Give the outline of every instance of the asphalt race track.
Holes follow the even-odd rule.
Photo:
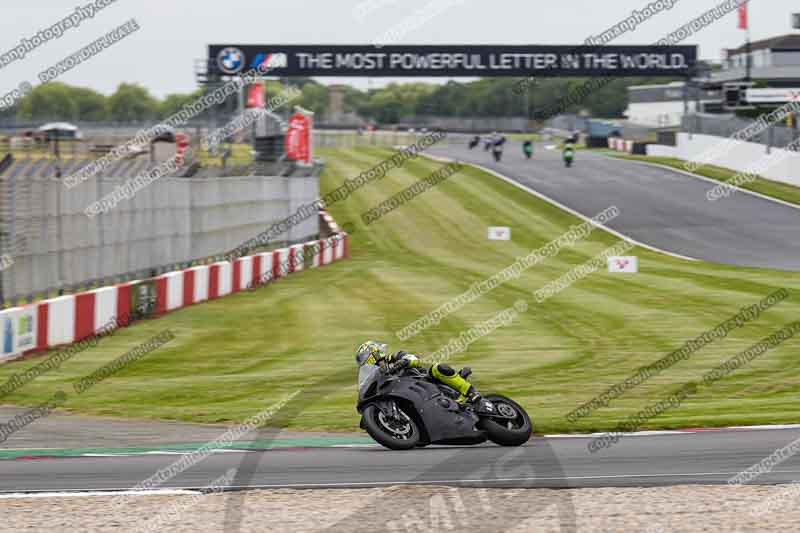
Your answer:
[[[545,149],[545,144],[537,143],[533,159],[525,161],[519,141],[508,141],[502,162],[496,164],[490,154],[479,147],[469,151],[466,140],[454,137],[447,146],[434,146],[425,151],[431,155],[451,158],[480,165],[503,175],[587,217],[593,216],[612,205],[618,206],[622,214],[610,222],[609,227],[634,240],[678,255],[715,262],[744,266],[765,267],[796,271],[800,270],[800,239],[796,239],[800,221],[800,209],[744,192],[738,192],[712,202],[706,199],[706,193],[715,183],[674,171],[625,160],[614,159],[589,151],[577,150],[573,168],[565,168],[559,151]]]
[[[246,487],[232,488],[313,487],[369,487],[402,484],[444,484],[454,486],[550,488],[653,486],[684,484],[725,484],[728,478],[753,465],[798,437],[798,429],[743,429],[687,433],[626,436],[611,447],[592,454],[587,449],[591,436],[535,438],[521,448],[507,448],[491,445],[471,447],[431,447],[405,452],[390,451],[377,446],[278,449],[259,451],[215,453],[161,486],[165,488],[201,488],[231,468],[238,468],[246,457],[257,464]],[[129,489],[161,469],[181,459],[180,455],[149,454],[123,457],[77,457],[73,458],[0,461],[0,492],[63,491]],[[752,484],[788,483],[800,477],[800,456],[792,456],[759,477]]]

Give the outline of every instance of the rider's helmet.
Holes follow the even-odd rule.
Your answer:
[[[360,367],[369,364],[381,365],[386,363],[386,349],[387,345],[381,342],[369,340],[360,345],[356,352],[355,358]]]

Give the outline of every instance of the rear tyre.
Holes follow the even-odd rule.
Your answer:
[[[490,441],[502,446],[519,446],[525,444],[530,438],[532,431],[532,423],[527,413],[519,404],[504,396],[491,394],[483,397],[493,403],[498,412],[514,416],[514,419],[503,419],[481,418],[480,427],[486,431]]]
[[[366,407],[362,414],[363,423],[367,432],[375,441],[392,450],[407,450],[412,449],[420,444],[420,431],[413,418],[406,414],[398,404],[401,420],[389,419],[377,406],[373,404]]]

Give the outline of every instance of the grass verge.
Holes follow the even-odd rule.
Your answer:
[[[527,407],[539,432],[607,430],[635,412],[660,399],[793,320],[799,315],[797,274],[683,261],[638,248],[640,273],[631,276],[596,271],[539,305],[531,294],[618,241],[615,237],[600,231],[488,293],[405,343],[394,337],[399,329],[558,236],[581,221],[532,195],[470,166],[368,226],[363,225],[360,214],[440,168],[441,164],[422,158],[411,161],[330,208],[339,223],[354,223],[350,260],[295,275],[260,289],[192,307],[122,330],[0,401],[36,406],[61,388],[70,394],[63,408],[81,413],[205,422],[243,421],[298,390],[320,392],[296,396],[297,407],[284,423],[295,429],[357,430],[355,348],[365,339],[375,338],[423,356],[524,298],[530,309],[509,324],[479,339],[449,361],[454,366],[471,365],[478,390],[508,394]],[[644,428],[798,422],[796,400],[800,391],[800,367],[796,364],[797,342],[790,340],[666,412],[647,423]],[[792,295],[750,323],[717,340],[574,425],[564,415],[641,367],[653,362],[782,286]],[[329,191],[393,153],[384,147],[360,147],[350,150],[323,151],[328,163],[322,178],[322,191]],[[73,393],[71,384],[167,328],[176,338],[82,394]],[[486,241],[487,226],[511,226],[512,241]],[[0,366],[0,382],[42,360],[36,359]]]

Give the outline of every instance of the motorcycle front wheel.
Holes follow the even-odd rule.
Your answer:
[[[480,427],[486,431],[489,440],[499,445],[506,446],[520,446],[528,441],[532,432],[532,423],[526,411],[518,404],[509,398],[501,395],[485,395],[485,399],[492,402],[496,410],[505,416],[513,416],[513,418],[502,419],[482,418]]]
[[[416,447],[420,442],[420,431],[415,421],[398,407],[401,419],[393,419],[384,415],[380,408],[373,404],[363,409],[362,418],[366,431],[375,441],[392,450],[407,450]]]

